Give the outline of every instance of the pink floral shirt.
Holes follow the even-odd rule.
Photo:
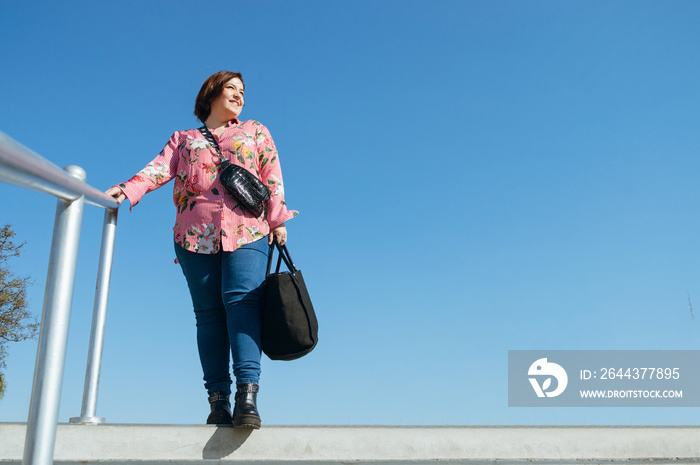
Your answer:
[[[235,199],[225,191],[217,174],[219,160],[217,152],[197,129],[175,132],[160,154],[143,169],[128,181],[118,185],[130,201],[132,208],[140,201],[144,194],[153,191],[175,178],[173,200],[177,210],[176,222],[173,229],[176,242],[189,251],[210,254],[216,253],[220,250],[233,251],[243,245],[263,238],[272,229],[297,215],[297,211],[286,209],[280,164],[276,148],[267,128],[259,122],[252,120],[241,122],[235,119],[230,121],[220,137],[215,136],[222,152],[231,162],[244,167],[257,175],[270,190],[271,194],[266,214],[256,217],[237,203]]]

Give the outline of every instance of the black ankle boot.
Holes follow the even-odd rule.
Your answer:
[[[236,427],[258,429],[261,425],[261,421],[256,404],[259,386],[255,384],[237,384],[237,391],[235,395],[235,402],[233,414],[233,426]]]
[[[213,392],[208,398],[211,408],[211,412],[207,419],[207,424],[226,424],[230,425],[232,421],[231,405],[229,399],[230,394],[223,392]]]

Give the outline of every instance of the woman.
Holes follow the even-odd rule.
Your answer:
[[[244,83],[239,72],[221,71],[209,77],[202,86],[196,99],[194,115],[210,130],[224,157],[256,174],[270,190],[271,196],[265,212],[259,217],[243,208],[222,186],[217,173],[220,161],[216,147],[212,147],[200,130],[192,129],[174,133],[161,153],[129,181],[110,188],[107,193],[120,202],[128,198],[133,208],[144,194],[158,188],[174,178],[173,199],[177,210],[174,229],[175,252],[188,284],[196,316],[198,348],[211,409],[207,424],[232,424],[236,427],[259,428],[261,423],[257,407],[257,394],[259,387],[261,350],[261,303],[269,246],[275,240],[282,245],[288,240],[284,222],[298,214],[286,208],[280,165],[275,145],[266,127],[254,120],[242,121],[238,119],[244,104]],[[237,386],[233,413],[229,400],[232,382],[229,367],[229,351],[233,357],[233,369]]]

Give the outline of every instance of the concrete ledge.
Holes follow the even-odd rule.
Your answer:
[[[189,465],[225,462],[264,464],[321,463],[423,463],[448,462],[478,464],[510,464],[537,463],[558,464],[623,462],[627,465],[658,463],[700,463],[700,427],[558,426],[467,426],[463,427],[433,426],[399,427],[363,426],[266,426],[256,431],[242,431],[228,427],[164,425],[84,425],[62,424],[58,428],[54,458],[57,463],[101,464],[105,462],[115,465],[137,462],[141,465],[184,463]],[[27,424],[18,423],[0,423],[0,462],[7,464],[21,463]]]

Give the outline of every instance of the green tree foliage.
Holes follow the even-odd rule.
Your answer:
[[[17,342],[36,337],[39,326],[34,316],[29,313],[26,291],[31,282],[29,277],[17,277],[9,270],[8,261],[11,257],[19,257],[25,243],[15,244],[13,240],[15,234],[10,225],[5,225],[0,231],[0,399],[4,395],[6,383],[2,370],[6,368],[7,342]]]

